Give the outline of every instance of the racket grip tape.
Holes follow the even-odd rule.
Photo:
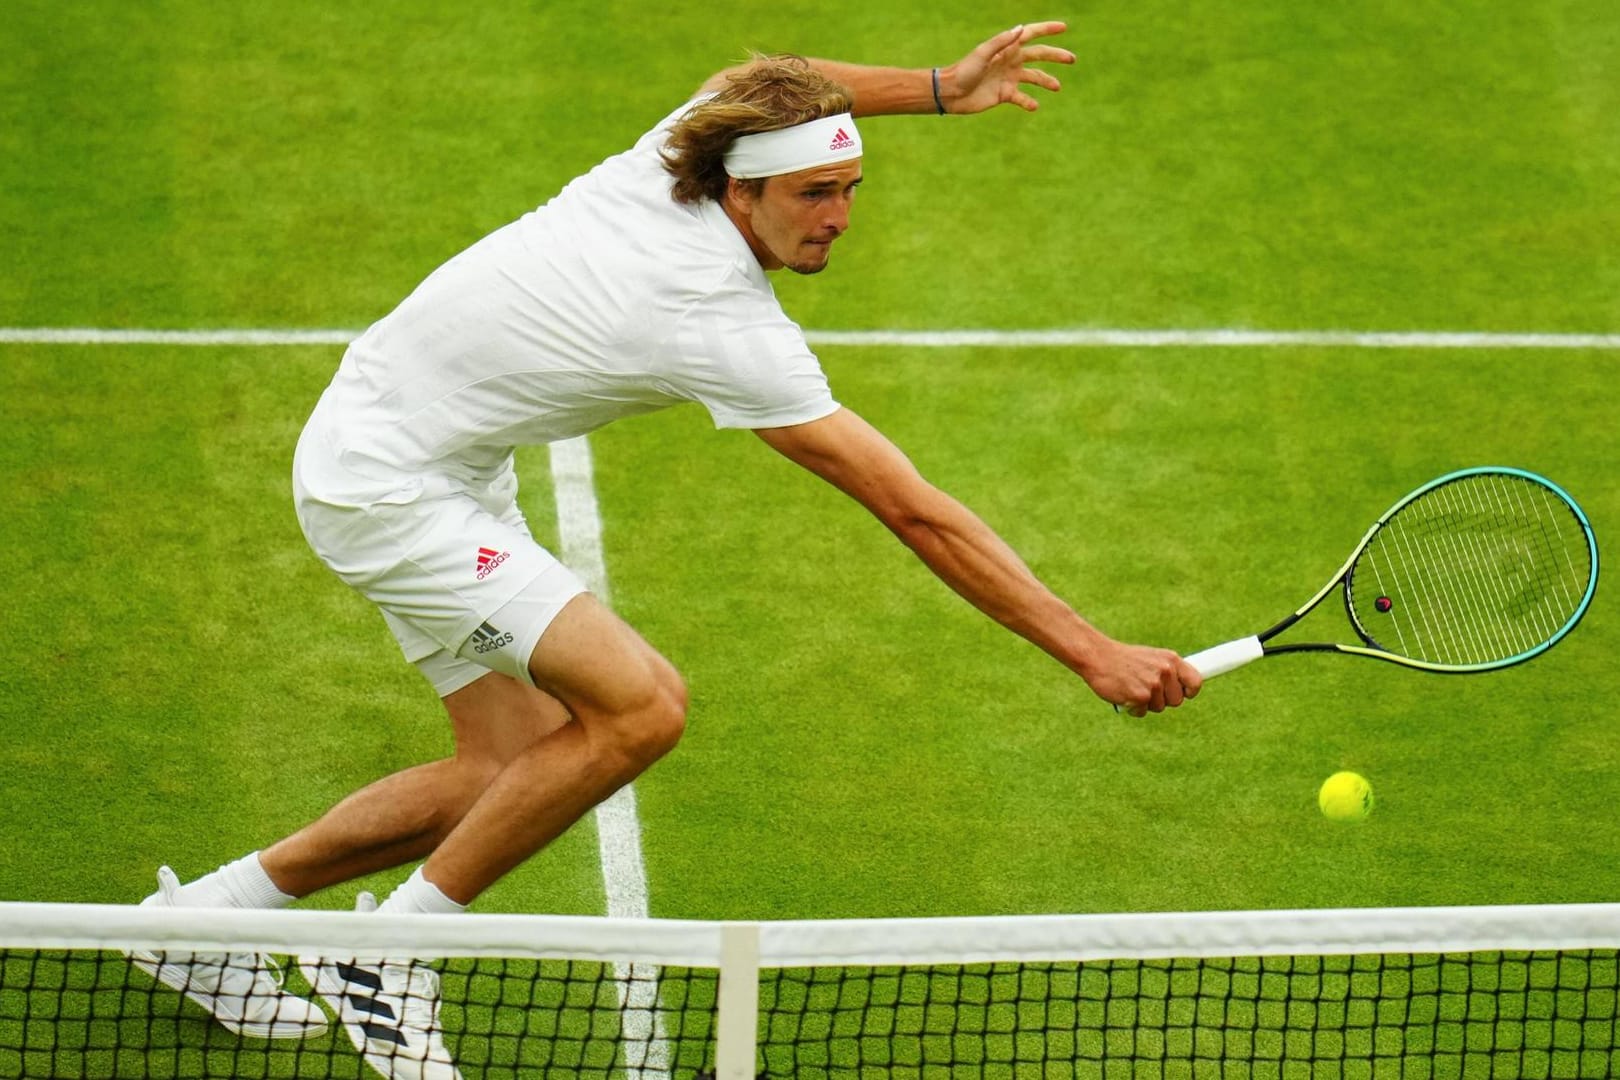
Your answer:
[[[1265,652],[1258,636],[1251,636],[1221,644],[1184,657],[1187,662],[1197,669],[1205,679],[1226,673],[1260,658]]]

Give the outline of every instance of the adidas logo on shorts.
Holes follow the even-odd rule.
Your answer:
[[[477,554],[476,575],[478,580],[483,580],[506,560],[511,554],[507,551],[499,551],[486,547],[480,547]]]
[[[475,652],[481,655],[501,648],[512,643],[514,639],[513,633],[499,630],[486,621],[473,631],[471,637],[474,644]]]

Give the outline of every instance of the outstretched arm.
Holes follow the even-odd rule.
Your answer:
[[[1022,25],[992,36],[955,63],[932,70],[862,65],[826,59],[811,59],[810,63],[825,76],[852,90],[855,116],[937,113],[939,104],[949,113],[964,114],[981,112],[1005,102],[1033,112],[1039,103],[1022,88],[1027,84],[1055,92],[1061,88],[1058,79],[1045,70],[1028,66],[1033,63],[1075,63],[1074,53],[1036,40],[1065,32],[1065,23],[1050,21]],[[712,76],[699,92],[718,91],[735,67]],[[934,97],[934,70],[939,77],[939,102]]]
[[[1018,556],[991,528],[958,501],[928,483],[895,445],[851,411],[842,409],[825,418],[797,426],[760,430],[756,433],[770,446],[861,502],[947,584],[990,617],[1027,639],[1081,676],[1101,699],[1136,711],[1160,711],[1196,694],[1202,681],[1196,670],[1169,650],[1122,644],[1093,627],[1038,580]]]

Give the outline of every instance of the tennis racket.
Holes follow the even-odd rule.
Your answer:
[[[1328,651],[1370,657],[1438,673],[1477,673],[1508,667],[1536,657],[1564,638],[1578,623],[1592,602],[1598,574],[1598,552],[1591,524],[1574,500],[1554,483],[1518,468],[1484,467],[1459,470],[1428,482],[1400,500],[1372,525],[1338,573],[1301,608],[1263,632],[1215,646],[1185,658],[1207,679],[1231,671],[1260,658],[1288,652]],[[1346,613],[1359,643],[1271,643],[1341,586]]]

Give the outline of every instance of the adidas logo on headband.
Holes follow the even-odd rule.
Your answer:
[[[862,156],[861,136],[851,114],[846,112],[782,129],[739,136],[725,152],[724,167],[729,176],[740,179],[756,178],[789,173],[818,166],[838,163]]]

